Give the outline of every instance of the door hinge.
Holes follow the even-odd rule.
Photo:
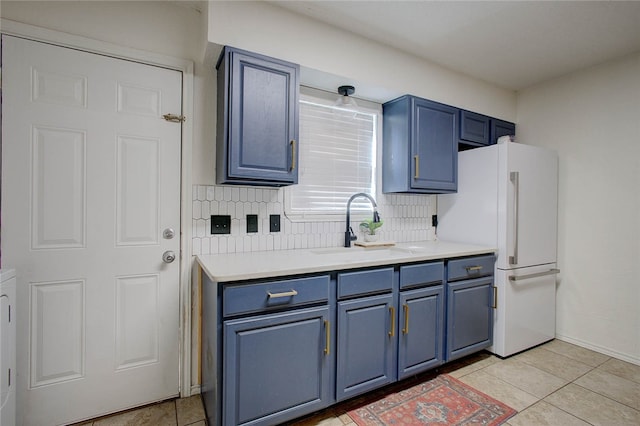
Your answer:
[[[186,121],[186,117],[182,115],[166,114],[162,116],[166,121],[172,122],[181,123]]]

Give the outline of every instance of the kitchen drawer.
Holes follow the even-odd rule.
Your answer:
[[[382,268],[380,269],[343,273],[339,273],[337,283],[338,287],[337,290],[338,298],[343,298],[363,294],[378,293],[388,291],[392,291],[393,287],[393,278],[394,268]]]
[[[329,296],[329,285],[330,279],[328,275],[309,277],[240,285],[228,285],[224,287],[222,296],[223,316],[228,316],[246,313],[262,311],[285,307],[289,307],[327,301]]]
[[[420,285],[432,285],[442,283],[444,280],[444,262],[440,261],[441,262],[433,262],[400,267],[400,288],[402,289],[410,287],[414,287]]]
[[[490,276],[494,274],[494,268],[495,258],[492,254],[487,256],[480,256],[451,260],[448,263],[448,281],[454,281],[481,277],[486,276]]]

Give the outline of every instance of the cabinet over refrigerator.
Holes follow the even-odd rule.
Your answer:
[[[500,356],[506,357],[555,338],[555,303],[557,264],[557,192],[558,160],[556,152],[539,147],[510,142],[459,152],[458,193],[438,196],[438,238],[442,240],[498,246],[495,269],[494,320],[493,345],[489,350]]]

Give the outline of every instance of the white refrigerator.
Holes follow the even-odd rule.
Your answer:
[[[558,158],[555,152],[544,148],[508,142],[459,152],[458,193],[438,195],[438,217],[437,238],[441,240],[489,245],[497,247],[497,257],[495,268],[493,345],[489,350],[499,356],[506,357],[552,339],[555,335],[555,309],[557,262],[557,228]]]

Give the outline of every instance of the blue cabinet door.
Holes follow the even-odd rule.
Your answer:
[[[457,186],[457,109],[437,103],[416,98],[413,110],[413,129],[412,148],[413,160],[412,188],[421,189],[427,189],[445,192],[456,192]]]
[[[441,285],[414,290],[400,292],[398,325],[399,330],[398,359],[398,380],[438,366],[443,363],[444,351],[444,341],[443,337],[444,327],[444,287]]]
[[[395,349],[397,340],[395,298],[393,294],[386,294],[338,302],[337,319],[337,350],[336,399],[340,401],[395,381],[396,354]]]
[[[331,394],[333,369],[330,340],[331,332],[330,327],[329,308],[325,306],[234,320],[224,321],[223,390],[223,425],[267,425],[277,424],[328,406],[332,401]]]
[[[382,163],[383,192],[388,193],[398,192],[411,193],[448,193],[457,191],[458,109],[446,105],[407,95],[383,104],[383,152]]]
[[[514,123],[509,122],[497,119],[491,119],[491,144],[496,144],[499,137],[504,136],[511,135],[515,135],[516,127]]]
[[[478,146],[488,145],[490,142],[490,117],[464,110],[460,110],[460,143],[466,144],[470,144]]]
[[[447,284],[447,352],[446,361],[453,360],[488,347],[492,344],[493,318],[493,310],[492,306],[493,296],[493,276],[469,280]]]
[[[298,65],[248,52],[226,47],[223,53],[222,60],[218,67],[218,99],[223,101],[218,103],[218,171],[218,183],[253,184],[280,186],[297,183],[299,70]]]

